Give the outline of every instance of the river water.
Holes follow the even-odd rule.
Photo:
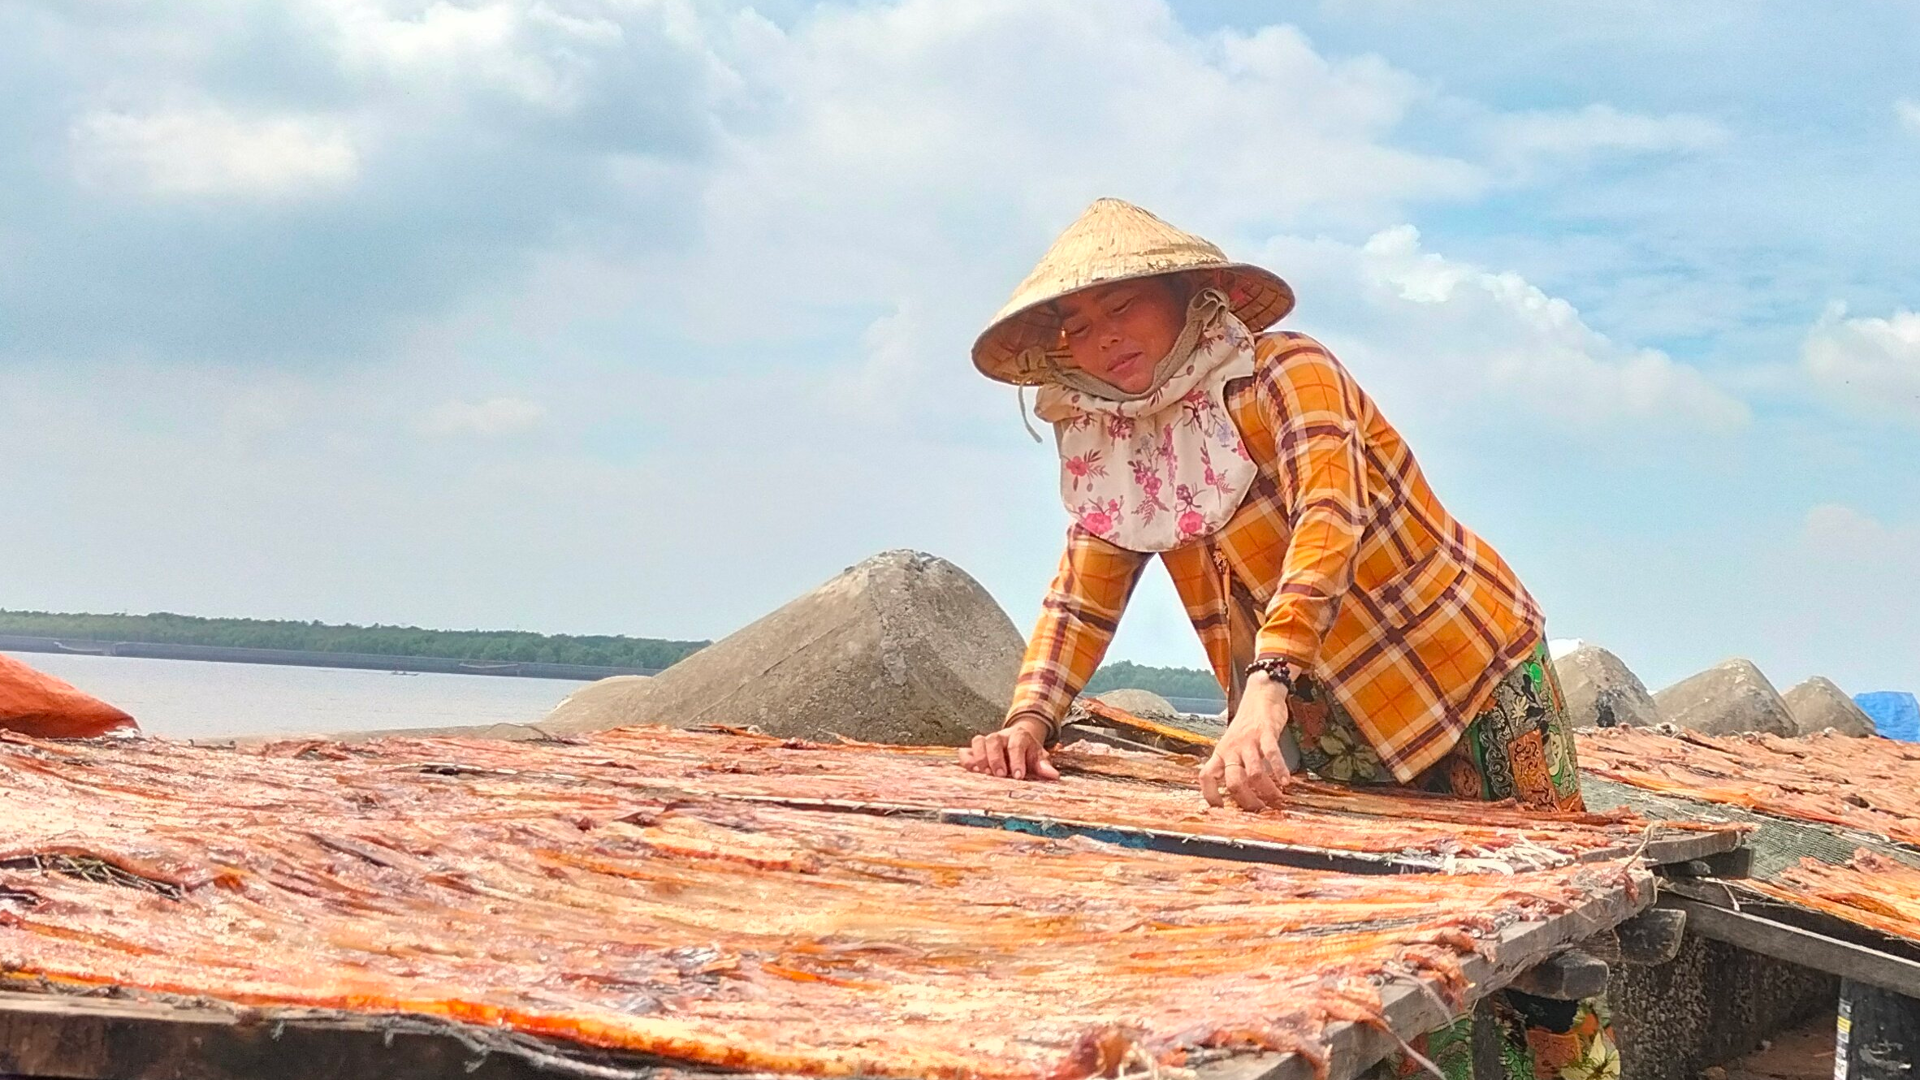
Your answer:
[[[372,729],[535,722],[578,686],[580,682],[516,677],[422,673],[401,675],[380,671],[40,653],[11,653],[18,660],[62,679],[133,714],[148,734],[182,738],[219,738],[247,735],[286,735]]]

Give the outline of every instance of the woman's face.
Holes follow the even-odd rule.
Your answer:
[[[1167,278],[1159,277],[1113,283],[1073,293],[1056,301],[1064,339],[1073,366],[1131,395],[1149,390],[1157,363],[1166,356],[1180,336],[1186,321],[1186,307]]]

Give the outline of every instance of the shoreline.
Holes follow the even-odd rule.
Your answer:
[[[513,661],[489,661],[436,657],[197,645],[133,641],[105,641],[85,639],[0,635],[0,651],[256,664],[303,667],[535,678],[587,682],[618,675],[657,675],[662,669],[652,669]]]

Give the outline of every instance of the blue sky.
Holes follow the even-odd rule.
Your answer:
[[[1781,687],[1818,672],[1854,690],[1920,687],[1920,7],[1866,1],[1822,10],[1765,2],[1343,0],[1287,5],[1040,0],[729,4],[644,0],[201,0],[83,5],[30,1],[0,8],[0,501],[0,606],[241,615],[690,637],[718,636],[878,549],[915,546],[955,559],[1028,625],[1064,532],[1049,453],[1022,434],[1012,393],[972,374],[966,345],[1047,243],[1093,197],[1126,196],[1290,278],[1302,300],[1290,323],[1331,343],[1413,442],[1444,500],[1507,554],[1545,604],[1553,632],[1614,648],[1656,688],[1730,655],[1754,657]],[[1169,588],[1151,576],[1113,654],[1151,664],[1201,662]]]

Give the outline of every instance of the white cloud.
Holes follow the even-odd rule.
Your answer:
[[[462,6],[440,1],[415,9],[413,17],[393,13],[392,5],[370,0],[332,0],[315,6],[331,18],[341,35],[341,46],[348,59],[404,72],[415,71],[444,76],[463,64],[475,64],[492,69],[501,57],[510,53],[514,38],[528,12],[525,5],[499,2]]]
[[[755,108],[732,121],[697,207],[699,247],[651,267],[644,292],[702,340],[784,346],[801,335],[836,335],[834,395],[891,422],[1018,426],[1011,393],[983,382],[966,358],[973,337],[1059,230],[1096,196],[1120,195],[1237,250],[1290,225],[1347,227],[1418,203],[1468,201],[1488,186],[1485,170],[1441,152],[1406,148],[1397,132],[1434,90],[1377,57],[1330,57],[1292,26],[1195,35],[1158,0],[1116,0],[1090,5],[1060,0],[909,0],[891,5],[822,5],[787,29],[744,18],[715,33],[715,50],[741,77]],[[752,318],[740,318],[742,297],[752,297]]]
[[[1701,153],[1725,145],[1731,137],[1723,126],[1705,117],[1681,114],[1658,117],[1624,112],[1608,104],[1596,103],[1577,110],[1533,111],[1498,116],[1489,123],[1487,135],[1494,157],[1519,170],[1554,162],[1582,163],[1602,155],[1648,155]]]
[[[1920,101],[1908,98],[1901,98],[1895,102],[1895,112],[1897,117],[1906,130],[1916,135],[1920,135]]]
[[[346,126],[337,120],[311,116],[274,116],[242,118],[214,105],[195,108],[139,114],[100,110],[80,117],[68,134],[76,170],[82,178],[102,186],[131,187],[162,195],[275,197],[340,187],[354,181],[360,160]]]
[[[0,503],[25,508],[0,529],[0,565],[19,568],[7,595],[10,606],[81,610],[147,610],[693,637],[724,635],[872,553],[892,546],[924,547],[955,560],[993,587],[1024,624],[1044,590],[1064,525],[1045,453],[1014,432],[996,445],[953,449],[809,408],[818,381],[787,372],[732,382],[640,370],[625,356],[606,361],[550,356],[539,391],[550,412],[535,437],[442,443],[424,439],[407,407],[457,379],[484,377],[463,359],[366,369],[313,369],[286,383],[273,419],[281,434],[229,427],[257,396],[229,371],[150,363],[16,368],[0,401]]]
[[[908,0],[900,4],[821,8],[790,32],[743,23],[724,52],[762,104],[752,123],[739,126],[702,199],[714,272],[692,280],[728,282],[727,305],[744,285],[775,300],[840,302],[852,296],[970,305],[983,317],[1073,214],[1102,194],[1131,198],[1190,228],[1221,234],[1277,222],[1355,220],[1411,201],[1469,199],[1486,185],[1481,169],[1459,159],[1398,146],[1394,130],[1429,92],[1418,80],[1376,59],[1330,60],[1290,26],[1196,37],[1156,0],[1110,0],[1094,6],[1057,0]]]
[[[429,410],[421,420],[420,427],[426,434],[437,437],[465,436],[491,438],[521,434],[538,427],[547,417],[548,411],[541,403],[519,398],[500,397],[479,402],[447,401]]]
[[[122,318],[131,353],[156,357],[150,380],[98,393],[48,372],[35,424],[0,424],[0,443],[19,467],[0,479],[0,502],[52,509],[3,532],[0,550],[50,603],[166,606],[321,617],[700,635],[722,633],[873,549],[911,543],[957,558],[1028,623],[1062,528],[1046,449],[1025,442],[1007,389],[985,383],[966,361],[970,339],[1058,229],[1096,195],[1126,196],[1290,277],[1303,298],[1292,324],[1332,342],[1395,417],[1442,417],[1476,447],[1515,427],[1533,448],[1635,435],[1672,463],[1673,434],[1738,426],[1747,411],[1692,367],[1592,328],[1623,325],[1533,285],[1552,279],[1613,291],[1627,264],[1595,259],[1562,233],[1586,191],[1540,186],[1539,204],[1576,208],[1550,223],[1479,196],[1577,158],[1702,154],[1721,136],[1707,121],[1576,108],[1503,120],[1388,61],[1321,48],[1294,27],[1195,34],[1158,0],[955,0],[775,5],[782,22],[672,0],[287,0],[273,18],[208,19],[197,5],[171,6],[94,64],[44,107],[148,120],[167,111],[98,112],[103,103],[197,101],[218,87],[244,129],[243,84],[263,72],[312,145],[345,140],[348,175],[243,189],[310,191],[352,183],[354,201],[306,237],[276,231],[269,260],[195,259],[190,215],[156,221],[150,260],[86,251],[116,288],[61,288],[56,296],[152,295]],[[1617,498],[1546,500],[1502,488],[1512,459],[1456,458],[1495,480],[1451,485],[1475,525],[1537,566],[1563,564],[1563,537],[1528,541],[1530,528],[1586,531],[1601,562],[1683,479],[1606,476],[1599,452],[1557,454],[1554,488],[1617,486]],[[238,326],[240,382],[306,326],[369,326],[324,365],[280,359],[312,392],[183,394],[168,377],[211,328]],[[1160,586],[1126,629],[1133,659],[1199,662],[1172,593]],[[159,169],[90,135],[90,177],[153,190]],[[1391,223],[1442,218],[1475,240],[1479,265],[1433,254]],[[1681,198],[1657,228],[1609,217],[1592,231],[1643,259],[1649,233],[1705,216]],[[1517,227],[1562,258],[1508,256],[1485,234]],[[85,308],[44,305],[51,336],[89,323]],[[145,271],[174,255],[205,272],[185,284]],[[1430,468],[1448,464],[1430,425],[1412,435]],[[173,340],[158,335],[155,319],[197,301]],[[208,253],[245,252],[224,219]],[[1492,125],[1511,139],[1505,156],[1480,139]],[[491,393],[538,385],[538,403]],[[136,550],[109,541],[132,530],[150,539]],[[285,321],[242,323],[249,305]],[[168,413],[210,429],[163,429]],[[103,411],[76,422],[67,401]]]
[[[883,417],[927,416],[938,412],[939,358],[928,355],[923,346],[927,333],[924,319],[914,305],[906,304],[872,322],[861,338],[861,363],[832,373],[828,378],[824,398],[829,409]]]
[[[671,86],[678,99],[706,101],[703,91],[733,85],[736,77],[711,55],[699,10],[685,0],[648,0],[638,3],[606,3],[599,0],[491,0],[471,5],[437,0],[426,5],[388,0],[305,0],[320,25],[327,27],[343,70],[370,82],[404,86],[410,98],[459,102],[477,91],[503,94],[515,101],[550,111],[569,112],[622,75],[629,66],[654,67],[670,77],[666,86],[645,87],[651,97]],[[628,109],[643,114],[660,108],[659,101],[627,101]]]
[[[825,307],[871,305],[889,313],[848,324],[841,333],[865,335],[833,388],[839,399],[892,419],[935,416],[1013,425],[1013,404],[982,385],[965,358],[970,340],[1058,229],[1096,195],[1122,195],[1247,257],[1265,242],[1286,274],[1298,232],[1401,219],[1416,205],[1473,199],[1494,183],[1490,168],[1404,144],[1400,127],[1441,100],[1435,88],[1375,57],[1329,58],[1291,26],[1193,35],[1155,1],[906,3],[820,10],[788,32],[754,23],[751,44],[720,49],[758,91],[779,90],[761,123],[733,138],[704,194],[705,271],[679,277],[702,326],[726,332],[742,295],[756,296],[763,318],[789,324]],[[1337,262],[1304,310],[1346,306],[1345,337],[1425,371],[1442,400],[1520,402],[1550,425],[1570,421],[1590,435],[1622,422],[1722,432],[1748,421],[1746,406],[1664,353],[1614,342],[1589,327],[1572,307],[1520,278],[1423,254],[1410,230],[1381,234],[1363,248],[1330,244]],[[1645,117],[1599,107],[1502,119],[1506,153],[1535,162],[1613,153],[1695,152],[1720,144],[1726,132],[1699,116]]]
[[[1920,426],[1920,312],[1900,311],[1888,318],[1847,318],[1844,304],[1830,305],[1806,336],[1801,349],[1802,366],[1831,398],[1862,414],[1901,420]]]
[[[1805,519],[1802,540],[1811,549],[1827,553],[1839,561],[1881,563],[1895,557],[1908,564],[1920,559],[1920,528],[1893,528],[1869,515],[1849,506],[1838,504],[1823,504],[1811,508]]]
[[[1723,432],[1743,426],[1750,418],[1747,408],[1694,369],[1657,350],[1621,345],[1587,325],[1570,302],[1550,295],[1515,273],[1493,271],[1423,250],[1416,228],[1403,226],[1377,233],[1359,248],[1328,241],[1275,240],[1268,261],[1284,274],[1294,273],[1304,312],[1332,310],[1329,335],[1370,358],[1365,367],[1400,385],[1408,401],[1426,411],[1468,417],[1490,402],[1508,407],[1479,413],[1504,425],[1529,422],[1567,434],[1608,435],[1649,422],[1673,430]],[[1294,321],[1311,331],[1326,317],[1305,314]]]

